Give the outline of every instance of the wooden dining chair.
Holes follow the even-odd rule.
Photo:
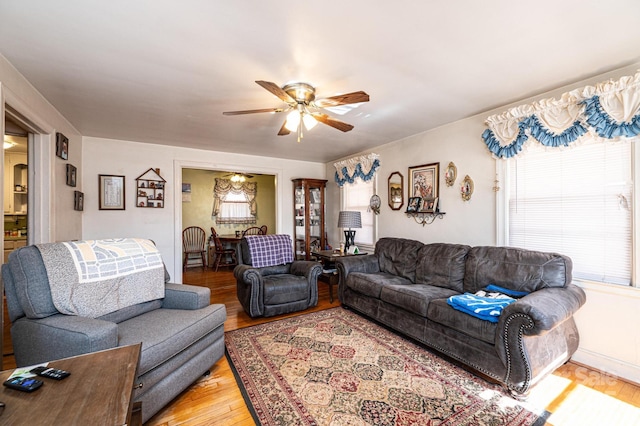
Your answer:
[[[259,227],[255,226],[254,227],[250,227],[244,230],[242,234],[242,236],[249,235],[265,235],[266,233],[266,227],[267,226]],[[263,227],[264,227],[264,231],[263,228]]]
[[[213,263],[215,264],[210,266],[215,267],[215,271],[217,272],[220,265],[227,266],[234,266],[238,264],[236,252],[235,248],[225,248],[221,242],[217,233],[213,227],[211,226],[212,238],[214,245],[214,256]]]
[[[206,239],[206,232],[201,227],[195,226],[191,226],[184,229],[182,234],[183,246],[183,270],[186,270],[189,265],[189,259],[197,259],[201,261],[196,264],[190,266],[201,266],[205,268],[207,264],[206,257],[206,249],[205,245]]]

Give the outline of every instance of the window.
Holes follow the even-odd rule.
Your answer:
[[[575,279],[624,285],[630,285],[634,282],[633,275],[633,199],[633,168],[634,146],[632,142],[597,142],[593,140],[566,150],[546,149],[538,144],[530,144],[526,153],[505,163],[507,184],[504,192],[506,245],[536,250],[557,252],[569,256],[573,262],[573,275]]]
[[[376,239],[376,216],[369,208],[369,202],[371,197],[375,192],[375,178],[366,182],[359,178],[352,184],[348,183],[342,186],[342,211],[361,211],[362,228],[356,229],[355,244],[360,248],[364,247],[367,250],[373,250]]]
[[[214,201],[212,214],[215,218],[217,224],[256,224],[256,204],[255,199],[257,191],[257,182],[233,182],[227,179],[216,178],[214,189]]]

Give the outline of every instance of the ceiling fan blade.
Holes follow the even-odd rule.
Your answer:
[[[274,83],[271,82],[258,80],[259,81],[254,81],[259,85],[272,93],[283,101],[287,103],[296,102],[292,97],[287,94],[284,90]]]
[[[286,119],[279,131],[277,135],[280,136],[286,135],[290,134],[290,131],[285,127],[286,123]]]
[[[275,113],[284,111],[284,109],[280,108],[266,108],[262,109],[245,110],[237,111],[229,111],[223,112],[223,115],[240,115],[247,114],[260,113],[271,112]]]
[[[335,128],[344,132],[348,132],[354,128],[354,126],[350,124],[344,122],[331,117],[325,114],[319,112],[315,112],[310,114],[318,121]]]
[[[320,99],[319,99],[314,102],[316,106],[323,108],[348,104],[367,102],[370,100],[369,95],[363,91],[354,92]]]

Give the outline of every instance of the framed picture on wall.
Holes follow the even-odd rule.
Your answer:
[[[125,210],[125,176],[117,175],[101,175],[99,177],[99,210]]]
[[[83,192],[78,191],[74,191],[74,210],[79,211],[83,211],[84,201],[84,196]]]
[[[77,171],[76,167],[70,164],[66,164],[66,183],[67,185],[72,187],[76,187],[76,179]]]
[[[420,165],[422,166],[409,167],[408,171],[409,173],[408,198],[415,197],[419,197],[423,199],[433,199],[439,197],[439,163],[430,163],[432,164]]]
[[[56,156],[57,156],[64,160],[68,159],[69,139],[61,133],[56,133]]]

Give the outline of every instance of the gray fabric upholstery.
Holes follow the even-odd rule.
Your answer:
[[[506,247],[473,247],[443,243],[425,244],[400,238],[382,238],[376,246],[375,255],[343,257],[336,260],[339,277],[338,295],[343,306],[352,308],[459,361],[502,384],[515,393],[526,394],[533,385],[568,360],[578,347],[579,335],[572,316],[587,301],[584,291],[571,283],[572,262],[568,257],[554,253],[538,252]],[[454,309],[447,302],[447,298],[465,291],[475,292],[489,284],[531,293],[505,308],[497,323],[481,320]]]
[[[246,313],[252,317],[271,316],[303,310],[316,305],[318,300],[317,283],[318,277],[322,271],[321,265],[317,262],[307,261],[295,261],[290,264],[256,268],[251,265],[251,257],[246,240],[243,238],[240,244],[245,264],[236,266],[234,270],[237,286],[237,297]]]
[[[144,387],[134,389],[134,401],[142,403],[142,417],[145,422],[185,389],[224,355],[224,322],[226,318],[225,305],[211,304],[209,288],[165,283],[164,298],[124,308],[96,319],[62,314],[56,311],[50,295],[47,274],[38,249],[30,245],[12,252],[8,263],[2,266],[2,276],[5,286],[9,316],[12,323],[11,334],[17,366],[24,366],[142,342],[137,381]]]
[[[400,276],[414,282],[417,264],[418,252],[424,245],[417,241],[394,238],[382,238],[376,243],[375,253],[378,258],[380,271]]]
[[[462,292],[465,274],[465,266],[467,255],[471,247],[466,245],[444,244],[429,244],[422,247],[419,252],[418,256],[415,282],[429,284],[434,286],[452,289],[458,292]]]
[[[470,250],[467,259],[464,286],[464,291],[474,293],[489,284],[493,284],[506,288],[519,291],[531,292],[548,287],[565,287],[572,282],[572,260],[566,256],[554,253],[548,253],[515,248],[497,247],[475,247]]]

